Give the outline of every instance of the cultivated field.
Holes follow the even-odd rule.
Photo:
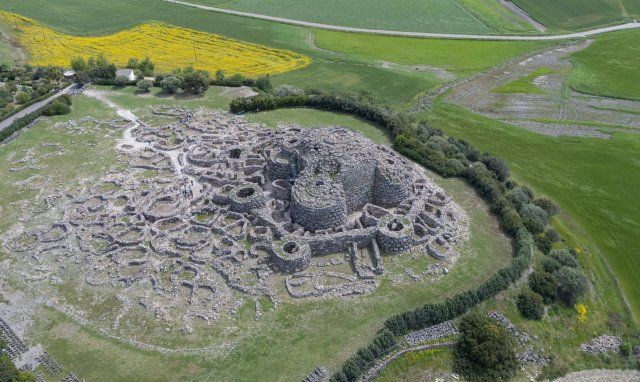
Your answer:
[[[570,0],[566,1],[546,0],[514,0],[514,3],[524,10],[536,20],[544,25],[552,31],[586,29],[602,25],[630,20],[633,15],[638,15],[638,8],[637,3],[633,0],[620,1],[616,0]]]
[[[0,11],[0,15],[12,29],[20,42],[30,54],[30,63],[36,66],[54,65],[67,68],[72,57],[82,57],[86,59],[102,54],[120,66],[124,66],[132,56],[151,58],[159,72],[169,72],[174,69],[190,66],[213,73],[219,69],[229,73],[238,73],[253,77],[266,74],[275,74],[304,67],[311,61],[308,57],[291,52],[238,41],[217,35],[157,23],[145,24],[107,36],[83,37],[67,35],[22,16]]]
[[[234,1],[220,0],[195,0],[194,3],[241,11],[306,21],[344,26],[407,31],[473,33],[524,32],[531,29],[512,15],[495,0],[484,1],[472,0],[457,1],[453,0],[403,0],[395,1],[391,8],[386,0],[354,0],[346,2],[338,0],[323,0],[319,2],[311,0],[279,0],[275,1],[245,0]]]

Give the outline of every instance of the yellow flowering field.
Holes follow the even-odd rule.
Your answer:
[[[207,70],[213,73],[220,68],[228,74],[240,73],[248,77],[285,72],[307,66],[310,62],[309,57],[290,51],[270,48],[265,46],[240,41],[209,33],[157,23],[144,24],[106,36],[82,37],[64,34],[28,18],[7,12],[0,11],[0,15],[17,30],[20,43],[29,51],[31,65],[54,65],[69,68],[71,58],[78,56],[86,58],[102,54],[118,66],[124,66],[130,57],[149,57],[155,63],[157,72],[165,72],[190,65],[197,69]]]

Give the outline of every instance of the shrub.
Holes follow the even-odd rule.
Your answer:
[[[543,300],[542,296],[536,293],[529,290],[525,290],[518,295],[516,304],[523,317],[534,320],[540,320],[544,313],[544,307]]]
[[[505,181],[509,177],[510,173],[509,169],[506,163],[503,159],[495,157],[485,153],[480,160],[484,163],[486,167],[496,175],[497,179],[501,181]]]
[[[545,237],[552,243],[560,241],[561,238],[559,234],[556,230],[552,228],[548,228],[546,232],[545,233]]]
[[[70,106],[72,103],[72,97],[68,94],[62,94],[56,99],[60,102],[62,102]]]
[[[520,205],[525,204],[530,202],[530,199],[528,195],[522,188],[518,187],[515,187],[509,191],[508,194],[509,199],[513,201],[516,205]]]
[[[545,227],[547,223],[548,217],[547,213],[541,208],[532,203],[524,204],[520,210],[524,225],[533,233],[539,233],[543,232]]]
[[[557,288],[557,282],[555,278],[551,273],[535,271],[529,275],[528,282],[529,288],[534,292],[538,294],[542,297],[544,303],[548,304],[553,302],[555,300]]]
[[[473,314],[462,318],[460,325],[460,338],[454,348],[454,370],[470,381],[492,382],[508,380],[515,375],[518,365],[511,336],[503,327],[489,318],[478,314]]]
[[[130,83],[129,78],[128,78],[124,76],[117,76],[119,77],[115,78],[115,83],[114,81],[115,86],[120,87],[124,87],[128,85]]]
[[[271,82],[271,79],[269,75],[265,75],[267,76],[262,76],[257,79],[255,85],[257,88],[265,92],[270,92],[273,90],[273,86]]]
[[[577,267],[578,263],[576,259],[570,252],[568,249],[556,249],[551,251],[549,255],[554,259],[560,264],[564,266],[573,267]]]
[[[273,93],[276,97],[295,96],[303,96],[305,92],[301,89],[293,86],[285,85],[281,85],[275,89]]]
[[[557,214],[558,214],[559,210],[557,206],[550,200],[546,198],[542,198],[535,200],[535,204],[547,212],[548,216],[553,216]]]
[[[554,273],[558,283],[557,292],[558,298],[568,306],[573,306],[586,292],[588,288],[588,282],[585,276],[574,268],[564,266]]]
[[[170,76],[166,77],[160,81],[160,86],[163,92],[169,94],[174,94],[179,90],[180,86],[180,80],[177,78],[173,76]]]
[[[535,238],[536,247],[542,252],[545,254],[547,254],[551,251],[553,243],[552,242],[547,235],[536,235]]]
[[[629,356],[632,352],[632,347],[630,343],[625,342],[620,344],[619,349],[620,355],[625,358],[629,357]]]
[[[55,100],[48,105],[43,109],[43,114],[47,116],[64,115],[71,113],[71,107],[66,103],[62,101]]]
[[[544,271],[550,273],[552,273],[556,271],[563,266],[558,261],[551,257],[547,256],[544,256],[541,261],[541,265]]]
[[[138,81],[136,85],[140,90],[145,92],[149,92],[152,86],[153,86],[153,82],[152,81],[143,79],[143,80]]]

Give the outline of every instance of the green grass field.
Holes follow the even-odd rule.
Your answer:
[[[517,42],[428,39],[420,39],[400,37],[386,37],[362,34],[349,34],[324,31],[317,31],[317,43],[319,47],[370,60],[383,60],[408,65],[428,65],[443,69],[459,76],[466,76],[500,64],[514,57],[534,50],[543,48],[551,44],[544,42]]]
[[[640,100],[640,46],[640,30],[631,30],[612,33],[598,37],[589,47],[582,51],[573,54],[570,58],[575,67],[569,78],[569,84],[576,91],[602,96],[635,100]]]
[[[520,78],[514,81],[505,84],[493,89],[492,91],[498,93],[513,93],[536,94],[544,94],[544,91],[535,85],[533,82],[538,77],[554,73],[554,71],[550,69],[542,67],[538,69],[529,75]]]
[[[533,18],[544,25],[552,31],[566,31],[593,28],[598,26],[630,20],[630,15],[637,11],[637,5],[635,5],[629,10],[626,9],[627,4],[632,5],[636,0],[627,0],[623,2],[616,0],[566,0],[562,1],[554,0],[513,0],[514,3],[524,10]]]
[[[506,159],[516,178],[530,185],[541,194],[551,197],[584,229],[587,235],[597,246],[595,256],[603,255],[614,270],[636,319],[640,319],[640,279],[636,276],[640,270],[640,260],[637,256],[637,233],[640,228],[640,205],[637,201],[637,194],[630,190],[640,190],[640,139],[637,134],[614,133],[611,139],[560,137],[549,137],[486,118],[451,105],[438,104],[428,117],[429,122],[454,136],[467,140],[483,151],[488,151]]]
[[[195,0],[196,3],[241,11],[306,21],[352,27],[427,32],[488,33],[518,31],[526,31],[527,28],[509,17],[506,10],[493,0],[486,2],[475,0],[421,0],[396,0],[391,7],[386,0],[354,0],[346,2],[339,0],[282,0],[272,1],[250,0]]]

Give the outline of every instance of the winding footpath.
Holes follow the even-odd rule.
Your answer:
[[[31,105],[11,116],[1,121],[0,122],[0,132],[9,126],[15,121],[31,113],[32,113],[45,106],[52,101],[64,94],[66,94],[76,85],[72,84],[48,98],[44,100]]]
[[[623,24],[612,26],[593,29],[574,33],[553,35],[533,35],[529,36],[517,35],[497,35],[463,34],[420,32],[402,31],[351,27],[317,23],[252,13],[237,11],[226,9],[202,5],[179,0],[164,0],[165,2],[199,9],[212,12],[276,22],[293,25],[328,30],[346,32],[362,33],[392,36],[423,38],[457,39],[478,40],[530,41],[553,41],[579,38],[583,38],[613,31],[632,29],[640,28],[640,22],[635,21]]]

